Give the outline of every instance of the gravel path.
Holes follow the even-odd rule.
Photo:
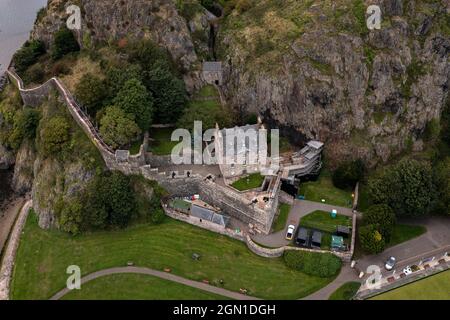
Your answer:
[[[95,279],[110,275],[131,273],[134,274],[141,274],[154,276],[159,278],[171,281],[188,286],[236,300],[259,300],[258,298],[252,297],[228,290],[200,282],[190,280],[171,274],[147,268],[135,267],[119,267],[117,268],[106,269],[89,274],[81,279],[81,284],[84,284]],[[58,300],[69,293],[69,289],[65,288],[54,295],[50,300]]]
[[[8,203],[5,207],[0,213],[0,255],[3,251],[9,235],[20,210],[24,204],[26,200],[22,197],[18,198],[15,198],[8,200],[7,199]]]

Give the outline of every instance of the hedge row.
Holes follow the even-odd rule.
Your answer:
[[[289,268],[297,270],[309,275],[313,276],[324,277],[322,278],[332,277],[338,274],[340,270],[342,263],[340,259],[336,256],[330,253],[316,253],[312,252],[302,251],[289,250],[284,253],[284,259],[285,263]]]

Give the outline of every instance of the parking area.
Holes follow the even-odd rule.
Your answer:
[[[289,245],[294,242],[285,239],[288,225],[294,225],[296,228],[295,234],[297,232],[297,228],[300,224],[301,219],[312,213],[317,211],[330,212],[337,210],[339,216],[352,217],[353,213],[351,209],[315,202],[304,200],[295,200],[289,214],[285,228],[283,230],[267,235],[258,234],[252,237],[255,242],[265,246],[274,248]],[[311,231],[309,236],[312,237],[315,231]],[[317,228],[308,228],[312,230]],[[329,238],[331,242],[331,234]]]

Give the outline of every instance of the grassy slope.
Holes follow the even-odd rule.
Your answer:
[[[268,259],[257,256],[250,252],[244,243],[176,221],[170,219],[158,226],[145,225],[137,226],[120,231],[101,232],[73,237],[54,230],[46,231],[39,229],[35,215],[30,215],[26,225],[18,251],[12,284],[12,299],[46,299],[64,287],[67,275],[66,268],[70,265],[79,265],[83,275],[102,269],[126,265],[127,261],[133,261],[135,265],[161,270],[167,267],[171,268],[175,274],[194,280],[208,279],[212,283],[216,283],[222,278],[226,289],[237,291],[241,288],[247,288],[250,294],[263,298],[276,299],[295,299],[303,297],[328,284],[332,280],[308,276],[302,273],[288,269],[281,259]],[[191,255],[198,252],[201,256],[200,261],[193,261]]]
[[[228,298],[201,290],[169,281],[146,275],[134,274],[117,274],[96,279],[83,285],[80,290],[75,290],[66,295],[62,300],[224,300]]]
[[[279,208],[280,212],[279,215],[274,223],[273,230],[273,232],[277,232],[282,230],[286,227],[287,219],[289,215],[290,209],[291,211],[291,206],[287,204],[282,203]]]
[[[325,199],[325,203],[343,207],[351,207],[352,199],[352,192],[339,189],[335,187],[332,182],[330,173],[324,170],[317,181],[314,181],[303,183],[300,186],[299,194],[304,195],[306,200],[314,201],[318,202],[322,202],[322,199]]]
[[[172,128],[160,128],[156,129],[152,129],[150,132],[150,138],[155,140],[150,142],[149,148],[151,152],[157,155],[170,155],[173,149],[176,145],[180,143],[179,141],[171,141],[171,136],[174,129]]]
[[[438,274],[399,288],[377,296],[371,299],[378,300],[450,300],[450,292],[449,288],[450,278],[450,271],[446,271]]]
[[[348,282],[339,287],[334,293],[333,292],[329,298],[329,300],[348,300],[352,299],[360,287],[362,285],[358,282]]]

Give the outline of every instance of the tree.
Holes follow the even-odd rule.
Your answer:
[[[428,213],[432,199],[433,189],[431,166],[425,162],[419,162],[415,160],[406,159],[401,161],[397,164],[385,170],[377,176],[370,179],[368,184],[374,204],[387,204],[393,209],[397,216],[420,216]]]
[[[59,220],[59,224],[62,230],[73,235],[78,235],[81,231],[81,226],[83,218],[83,205],[78,199],[74,199],[74,200],[64,203],[64,205],[61,209]]]
[[[137,79],[129,79],[113,101],[113,104],[122,109],[126,113],[132,115],[134,120],[143,132],[149,129],[151,124],[153,108],[153,101],[152,97],[148,92],[145,86]]]
[[[14,115],[14,123],[12,132],[9,138],[9,142],[10,146],[14,149],[18,149],[20,145],[24,139],[34,139],[36,136],[36,132],[40,119],[40,114],[37,110],[29,108],[24,109],[19,111]]]
[[[47,156],[54,155],[58,153],[63,151],[67,143],[70,139],[70,126],[65,117],[60,116],[56,116],[45,122],[43,126],[40,131],[40,145],[44,155]]]
[[[138,65],[132,64],[124,68],[120,68],[112,66],[107,67],[106,76],[105,80],[108,92],[108,98],[107,102],[111,103],[116,95],[124,86],[127,81],[131,79],[137,79],[142,81],[142,68]]]
[[[141,132],[139,128],[133,119],[133,116],[126,114],[124,110],[116,106],[111,106],[106,109],[104,115],[101,119],[100,124],[100,133],[105,142],[113,148],[115,149],[129,144],[136,139]]]
[[[93,114],[101,108],[105,99],[107,95],[107,89],[103,81],[98,77],[90,73],[84,75],[80,80],[76,86],[75,91],[75,96],[80,103],[89,110],[90,113]]]
[[[372,224],[364,226],[359,228],[359,237],[361,245],[364,251],[370,254],[377,254],[382,252],[385,248],[386,242],[382,235],[379,231],[377,225]]]
[[[333,172],[332,179],[334,185],[339,188],[343,189],[350,188],[354,188],[357,182],[363,178],[365,169],[364,164],[361,159],[354,161],[346,162],[342,164]]]
[[[382,204],[380,205],[374,205],[370,207],[363,215],[363,224],[368,225],[377,225],[379,231],[382,235],[386,242],[390,241],[392,233],[393,233],[396,222],[396,217],[394,211],[387,205]]]
[[[37,62],[38,58],[46,52],[44,43],[39,40],[33,40],[25,42],[21,49],[16,52],[13,57],[14,66],[17,72],[21,73],[25,71],[30,66]]]
[[[131,181],[129,177],[115,170],[110,176],[106,178],[105,184],[107,187],[107,197],[109,212],[109,223],[114,226],[125,227],[127,226],[136,208],[136,201],[131,186]]]
[[[144,80],[146,86],[151,92],[155,102],[155,109],[154,116],[158,123],[172,123],[180,117],[186,105],[186,94],[184,82],[173,75],[167,63],[163,61],[157,61],[153,66],[151,70],[146,70]]]
[[[445,214],[450,215],[450,157],[447,157],[441,161],[434,167],[433,174],[434,178],[433,179],[435,186],[436,194],[435,203],[433,209],[433,213],[440,214]]]
[[[76,52],[80,50],[79,45],[72,31],[70,30],[64,25],[62,28],[55,33],[54,40],[52,48],[52,57],[55,61],[61,58],[65,55],[72,52]]]

